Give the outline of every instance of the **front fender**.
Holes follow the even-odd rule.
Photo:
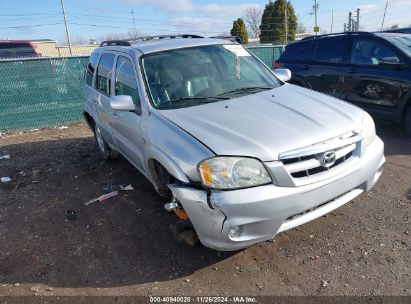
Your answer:
[[[154,159],[160,163],[166,168],[169,173],[182,182],[195,182],[200,180],[197,170],[197,166],[200,161],[215,155],[210,150],[190,134],[173,123],[160,114],[153,111],[149,116],[144,126],[147,136],[147,142],[144,150],[145,164],[147,171],[151,175],[149,163],[150,159]]]
[[[152,181],[155,180],[153,175],[154,173],[150,168],[149,163],[151,159],[157,161],[166,169],[168,173],[172,175],[179,180],[186,183],[189,183],[189,180],[187,176],[180,168],[174,160],[165,153],[159,149],[153,146],[145,148],[146,162],[145,160],[146,171],[149,175],[149,177]]]

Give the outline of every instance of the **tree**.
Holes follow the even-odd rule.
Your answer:
[[[284,0],[276,0],[274,3],[270,0],[268,4],[266,5],[262,16],[262,20],[260,28],[261,32],[260,39],[262,43],[285,43],[286,41],[290,41],[295,40],[297,25],[297,18],[293,7],[290,1]],[[287,15],[288,35],[286,40],[285,19],[285,11],[287,11]]]
[[[263,12],[261,8],[257,6],[250,6],[246,8],[245,9],[243,15],[245,23],[247,24],[249,32],[253,38],[258,38],[260,35],[260,30],[261,20],[262,14]]]
[[[399,24],[394,24],[389,28],[392,29],[398,29],[399,28]]]
[[[232,36],[239,36],[242,41],[242,43],[247,44],[248,42],[248,35],[245,24],[242,18],[239,18],[233,22],[233,27],[230,32]]]

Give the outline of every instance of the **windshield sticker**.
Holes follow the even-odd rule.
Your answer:
[[[252,56],[240,45],[224,45],[224,49],[225,48],[231,52],[238,57]]]

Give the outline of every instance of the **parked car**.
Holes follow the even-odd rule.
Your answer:
[[[290,83],[295,84],[331,95],[357,105],[361,107],[377,118],[404,124],[405,129],[411,136],[411,35],[394,33],[377,33],[359,32],[357,33],[345,33],[310,37],[288,45],[276,65],[280,68],[287,68],[291,70],[293,75]]]
[[[36,49],[30,41],[20,40],[0,40],[0,60],[2,59],[30,57],[38,57],[42,55],[36,51]]]
[[[370,190],[380,177],[384,165],[383,142],[376,136],[374,122],[366,112],[349,104],[319,93],[286,83],[291,77],[289,70],[272,71],[257,58],[240,45],[219,39],[179,38],[130,42],[126,41],[106,42],[92,53],[85,73],[84,96],[84,113],[86,121],[94,132],[98,149],[103,158],[116,158],[119,152],[147,177],[161,196],[169,200],[165,207],[182,219],[173,228],[175,236],[189,243],[195,244],[197,234],[203,245],[220,250],[236,250],[273,238],[276,234],[315,219],[345,204],[363,192]]]

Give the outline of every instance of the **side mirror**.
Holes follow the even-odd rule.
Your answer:
[[[119,96],[115,96],[111,97],[110,102],[110,106],[113,110],[126,111],[134,111],[136,108],[131,96],[125,95],[117,95]]]
[[[290,80],[292,75],[290,70],[288,69],[278,69],[274,70],[274,75],[281,80],[281,81],[286,82]]]

